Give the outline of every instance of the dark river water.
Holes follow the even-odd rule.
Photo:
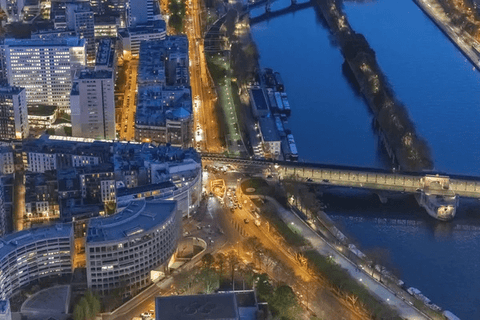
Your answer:
[[[344,9],[353,29],[365,36],[376,53],[378,61],[398,97],[407,107],[419,135],[428,141],[437,171],[453,174],[480,175],[480,75],[450,41],[416,5],[412,0],[384,0],[365,3],[346,2]],[[292,110],[289,126],[294,134],[300,158],[307,161],[382,168],[387,166],[384,152],[372,127],[372,114],[363,100],[357,93],[342,70],[343,58],[333,39],[312,7],[251,26],[252,33],[260,52],[261,67],[269,67],[281,73]],[[390,199],[387,204],[381,204],[376,196],[368,193],[337,190],[327,190],[324,199],[328,206],[327,212],[365,252],[377,247],[389,249],[389,262],[394,265],[407,285],[418,288],[435,303],[464,319],[480,319],[480,202],[462,200],[454,222],[440,223],[431,218],[409,197]],[[279,0],[272,5],[272,10],[287,6],[290,0]],[[259,16],[263,9],[252,10],[252,16]]]

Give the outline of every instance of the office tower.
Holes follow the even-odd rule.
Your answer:
[[[95,71],[83,70],[77,74],[74,80],[71,95],[71,109],[72,135],[80,137],[100,139],[115,139],[115,110],[114,91],[113,72],[109,70],[99,70]]]
[[[153,0],[128,0],[127,5],[127,24],[129,27],[133,27],[146,24],[150,21],[153,21],[154,15],[154,7]]]
[[[94,64],[95,58],[95,49],[94,26],[94,14],[90,7],[89,2],[68,2],[66,6],[65,12],[67,28],[76,32],[76,35],[81,38],[84,38],[86,42],[86,46],[87,62],[90,65]]]
[[[5,86],[0,86],[0,139],[4,140],[17,139],[24,139],[28,137],[29,132],[28,117],[26,101],[26,92],[24,88]]]
[[[84,67],[86,62],[85,49],[85,40],[77,37],[64,37],[66,38],[44,39],[5,39],[3,49],[6,60],[8,83],[12,86],[22,87],[25,88],[26,94],[27,105],[36,105],[41,104],[58,106],[60,111],[66,112],[70,112],[70,93],[72,85],[72,74],[76,69]]]
[[[0,0],[0,7],[7,16],[8,20],[8,22],[15,22],[22,21],[23,19],[23,13],[24,1],[22,0]]]

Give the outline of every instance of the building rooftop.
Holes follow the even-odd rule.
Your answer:
[[[134,27],[129,27],[127,32],[131,35],[155,33],[161,32],[166,30],[166,24],[164,20],[155,20],[143,25],[140,24]]]
[[[262,136],[265,141],[280,141],[280,137],[274,120],[269,113],[267,116],[259,118],[259,122]]]
[[[143,199],[134,201],[123,210],[118,213],[108,217],[101,217],[90,220],[86,240],[87,243],[102,242],[116,240],[134,235],[152,229],[166,221],[171,216],[175,214],[176,208],[176,201],[159,201],[157,200],[147,201]]]
[[[265,96],[262,89],[261,89],[253,88],[255,89],[251,89],[252,94],[255,104],[256,108],[259,110],[268,110],[268,106],[266,101]]]
[[[165,181],[165,182],[154,184],[150,184],[136,187],[132,188],[121,188],[117,189],[117,197],[121,197],[126,195],[137,194],[145,192],[158,190],[165,189],[176,189],[176,187],[174,183],[170,181]]]
[[[178,86],[168,87],[161,87],[153,85],[149,86],[139,86],[137,97],[137,106],[135,122],[140,125],[164,125],[166,120],[167,119],[176,120],[188,118],[191,116],[192,110],[192,101],[190,88]]]
[[[173,319],[180,320],[191,320],[240,319],[235,293],[232,292],[228,293],[222,293],[203,295],[177,296],[156,297],[155,302],[156,316],[156,320],[169,320]]]
[[[35,242],[42,240],[55,239],[62,237],[64,238],[73,237],[73,228],[71,224],[56,224],[54,225],[46,226],[38,228],[34,228],[21,231],[6,235],[5,237],[0,238],[0,258],[4,257],[16,249],[29,244]]]
[[[114,40],[108,38],[104,38],[99,41],[96,58],[96,66],[112,67],[114,63],[114,55],[115,51],[113,47]]]
[[[79,46],[85,46],[85,39],[81,39],[77,37],[72,37],[68,36],[67,37],[44,39],[15,39],[9,38],[4,40],[4,45],[8,45],[10,47],[47,47],[66,46],[70,47]]]
[[[84,69],[77,73],[76,76],[77,79],[112,79],[112,75],[113,75],[112,71],[108,70],[96,70]]]

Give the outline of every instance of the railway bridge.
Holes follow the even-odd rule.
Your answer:
[[[387,170],[359,167],[331,165],[312,163],[260,160],[222,157],[218,155],[202,154],[202,160],[219,164],[231,164],[269,168],[274,175],[280,180],[294,180],[306,183],[342,187],[366,189],[376,192],[379,196],[381,201],[386,201],[385,192],[397,192],[414,194],[420,206],[424,207],[429,214],[437,219],[446,221],[454,218],[459,197],[480,199],[480,177],[449,175],[444,173],[428,172],[392,172]]]

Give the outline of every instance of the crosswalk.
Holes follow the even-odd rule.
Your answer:
[[[241,224],[237,221],[233,219],[231,219],[231,222],[236,230],[244,237],[247,238],[249,237],[249,235],[245,230]]]

